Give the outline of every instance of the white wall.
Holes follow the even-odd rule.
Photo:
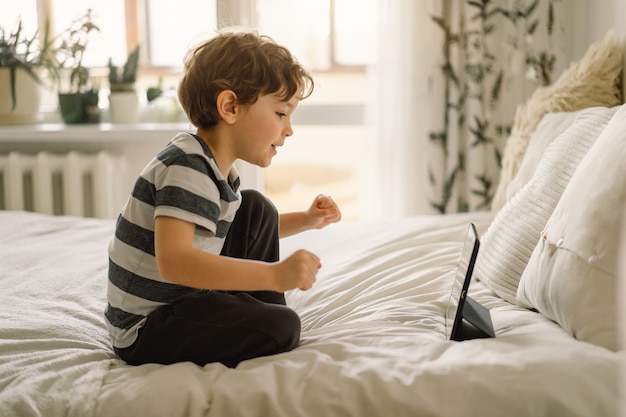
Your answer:
[[[569,29],[572,41],[572,51],[574,59],[581,57],[589,46],[594,42],[602,39],[606,33],[610,28],[614,28],[619,35],[626,36],[626,1],[622,0],[568,0],[564,7],[568,12],[572,13],[571,20],[572,25]],[[569,2],[573,3],[573,7],[567,7]]]

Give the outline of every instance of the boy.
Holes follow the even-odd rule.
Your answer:
[[[262,167],[268,167],[277,150],[292,133],[290,118],[300,101],[313,93],[313,79],[296,61],[286,48],[276,45],[271,39],[252,33],[223,33],[191,50],[185,58],[184,75],[178,89],[179,100],[197,133],[179,133],[144,169],[118,219],[115,234],[109,248],[109,278],[105,316],[115,352],[129,364],[192,362],[201,365],[218,361],[231,368],[246,359],[288,351],[298,346],[301,326],[299,316],[286,305],[283,292],[296,288],[307,291],[313,285],[320,263],[318,257],[304,249],[279,262],[279,238],[310,229],[322,228],[341,219],[340,210],[330,197],[319,195],[306,211],[279,215],[272,203],[255,190],[239,191],[239,177],[233,165],[237,158]]]

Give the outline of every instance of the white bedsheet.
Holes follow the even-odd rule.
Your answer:
[[[127,366],[112,353],[101,314],[105,303],[106,247],[113,231],[113,221],[46,216],[28,213],[0,212],[0,416],[381,416],[617,416],[620,354],[576,340],[539,314],[504,302],[475,281],[471,294],[490,309],[498,338],[458,342],[445,341],[443,320],[451,282],[468,222],[473,220],[483,232],[492,218],[490,213],[479,213],[409,218],[402,221],[343,223],[283,240],[283,256],[301,247],[314,251],[323,259],[318,281],[310,291],[290,291],[287,302],[302,316],[302,345],[292,352],[246,361],[233,370],[216,363],[201,367],[191,364]]]

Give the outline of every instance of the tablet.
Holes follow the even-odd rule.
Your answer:
[[[445,317],[446,327],[446,338],[451,340],[458,341],[480,338],[495,337],[490,311],[467,295],[471,281],[474,267],[480,246],[480,240],[475,225],[470,222],[466,235],[458,266],[453,281]]]

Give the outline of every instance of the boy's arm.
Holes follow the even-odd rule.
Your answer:
[[[200,289],[238,291],[251,291],[262,290],[283,292],[296,288],[304,290],[311,288],[320,265],[319,258],[310,252],[303,250],[298,251],[282,262],[272,263],[239,259],[206,253],[192,246],[195,229],[195,224],[171,217],[158,216],[155,225],[155,254],[159,271],[163,278],[174,283]]]
[[[341,213],[337,205],[330,196],[320,194],[314,200],[310,207],[306,211],[285,213],[280,215],[279,230],[279,237],[281,238],[293,235],[311,229],[320,229],[325,227],[332,223],[338,222],[341,218]]]

